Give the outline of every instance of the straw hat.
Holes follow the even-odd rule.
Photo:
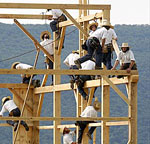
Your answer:
[[[11,96],[6,96],[8,97],[3,97],[2,100],[2,105],[4,105],[5,100],[8,99],[10,100],[11,98]]]
[[[74,53],[78,53],[79,55],[79,50],[74,50],[72,51],[73,55]]]
[[[41,32],[40,38],[42,42],[44,39],[44,34],[48,34],[49,38],[51,38],[51,33],[48,31],[45,31]]]
[[[114,28],[109,21],[106,20],[108,19],[103,19],[101,26],[110,26],[108,27]]]
[[[94,103],[93,101],[93,106],[96,111],[100,111],[101,107],[101,103],[99,102],[97,97],[96,96]]]
[[[122,43],[122,46],[120,46],[121,48],[125,47],[129,48],[131,47],[127,44],[129,43]]]
[[[15,66],[21,62],[15,62],[11,65],[11,69],[17,69],[14,67],[17,67]]]
[[[98,27],[98,23],[96,22],[94,22],[90,24],[89,23],[88,27],[91,31],[92,30],[92,26],[96,25],[94,26]]]

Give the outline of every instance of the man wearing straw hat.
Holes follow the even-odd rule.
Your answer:
[[[70,131],[70,129],[64,126],[65,127],[60,128],[60,131],[63,135],[63,144],[78,144],[75,142],[73,142],[73,136],[77,133],[74,131]]]
[[[94,103],[93,101],[93,103],[92,106],[87,106],[81,114],[80,117],[87,117],[92,118],[97,117],[97,113],[99,110],[99,113],[101,108],[101,104],[98,100],[96,96]],[[95,123],[95,121],[78,121],[74,124],[80,127],[79,131],[78,144],[81,144],[82,140],[82,138],[84,130],[89,123]],[[91,127],[86,135],[87,135],[89,139],[93,139],[92,138],[91,136],[96,128],[97,127]]]
[[[88,53],[84,56],[75,61],[75,65],[76,64],[78,68],[81,68],[81,63],[82,63],[93,58],[94,57],[95,57],[96,63],[95,69],[103,69],[101,68],[102,56],[102,49],[103,49],[105,44],[105,40],[107,36],[107,29],[103,27],[99,29],[98,29],[91,34],[89,38],[85,41],[84,48],[85,49],[86,49]]]
[[[97,22],[94,22],[90,24],[89,25],[88,27],[90,31],[89,35],[91,36],[93,32],[97,30],[98,24]]]
[[[120,70],[127,70],[127,71],[129,74],[131,70],[137,70],[137,68],[133,52],[130,50],[130,45],[129,47],[128,43],[122,43],[121,50],[118,55],[114,65],[112,69],[113,70],[115,70],[119,63],[119,62],[121,63]],[[120,75],[118,76],[117,77],[117,78],[121,78],[125,76]]]
[[[11,101],[11,96],[6,96],[8,97],[3,97],[2,100],[2,110],[0,112],[0,117],[2,117],[4,113],[8,111],[9,112],[9,116],[20,117],[21,113],[20,110],[16,105],[12,99]],[[14,131],[18,130],[17,129],[18,123],[18,121],[7,120],[6,122],[10,125],[14,127]],[[29,128],[25,121],[21,121],[21,123],[19,124],[23,125],[26,131],[29,131]]]
[[[46,51],[47,49],[47,51],[52,57],[54,55],[53,42],[53,40],[51,38],[51,33],[47,31],[43,31],[40,36],[41,41],[40,45],[41,44]],[[45,65],[46,69],[53,69],[53,62],[45,55],[47,54],[44,54],[45,60]],[[53,74],[52,77],[52,81],[51,85],[53,85]]]
[[[31,65],[22,63],[20,62],[15,62],[11,65],[11,69],[16,69],[18,70],[23,69],[33,69],[33,67]],[[21,74],[22,79],[22,83],[29,84],[29,83],[31,76],[30,74]],[[33,79],[33,77],[36,75],[33,75],[31,84],[33,84],[34,87],[39,87],[40,85],[40,80],[36,79],[38,80]]]

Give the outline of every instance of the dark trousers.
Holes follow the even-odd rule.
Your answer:
[[[21,113],[19,109],[20,108],[17,108],[13,110],[9,113],[9,116],[20,117]],[[14,126],[15,123],[18,123],[18,121],[6,120],[8,121],[6,121],[9,125]],[[22,122],[19,124],[24,125],[26,124],[25,121],[20,121]]]
[[[82,138],[84,130],[89,123],[96,123],[93,121],[79,121],[76,123],[78,123],[80,130],[79,128],[79,132],[78,143],[81,143],[82,142]],[[97,127],[91,127],[88,132],[92,135],[94,131],[96,128]]]
[[[47,56],[45,59],[45,64],[46,70],[48,68],[49,69],[53,69],[53,63]],[[51,75],[52,82],[53,84],[53,75]]]
[[[106,66],[109,71],[112,67],[111,60],[111,53],[112,55],[111,48],[110,50],[109,48],[107,53],[103,53],[103,62],[105,66],[106,64]]]
[[[32,77],[25,77],[22,79],[22,83],[29,84],[30,78]],[[31,84],[34,84],[32,83],[36,80],[33,80],[33,77],[36,75],[33,75]]]
[[[91,38],[90,40],[89,38],[86,42],[86,43],[88,54],[87,54],[84,56],[78,59],[80,62],[81,63],[85,62],[85,61],[93,59],[92,58],[94,53],[95,53],[96,65],[97,67],[101,67],[102,57],[102,48],[100,44],[99,45],[97,49],[93,49],[90,45]]]
[[[76,80],[78,77],[78,75],[70,75],[68,76],[72,79],[70,80]],[[73,65],[69,68],[72,69],[77,69],[79,68],[75,65]]]
[[[59,23],[60,22],[66,21],[67,19],[65,15],[63,14],[57,19],[53,20],[50,24],[50,26],[52,30],[52,32],[58,31],[58,27],[60,26],[57,26]]]

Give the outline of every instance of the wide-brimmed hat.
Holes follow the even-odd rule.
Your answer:
[[[64,134],[62,133],[64,133],[64,128],[65,130],[66,126],[62,126],[60,129],[60,133]]]
[[[114,28],[111,24],[107,19],[103,19],[102,22],[101,26],[110,26],[108,27]]]
[[[79,50],[74,50],[72,51],[73,55],[74,53],[78,53],[79,55]]]
[[[11,65],[11,69],[15,69],[16,65],[20,63],[21,62],[15,62]]]
[[[10,100],[11,98],[11,96],[6,96],[8,97],[3,97],[2,100],[2,105],[4,105],[5,100],[8,99]]]
[[[89,23],[88,27],[91,31],[92,30],[92,26],[96,25],[94,26],[98,27],[98,23],[96,22],[94,22],[90,24]]]
[[[129,48],[131,47],[127,44],[129,43],[122,43],[121,47],[120,45],[121,48],[125,47]]]
[[[48,31],[43,31],[42,33],[41,31],[40,40],[43,41],[44,39],[44,34],[48,34],[49,36],[49,40],[51,37],[51,33]]]
[[[100,111],[101,109],[101,103],[99,102],[97,97],[96,96],[94,103],[93,101],[93,106],[96,111]]]

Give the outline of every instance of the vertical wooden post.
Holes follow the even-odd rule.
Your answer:
[[[108,19],[106,20],[110,22],[110,10],[103,10],[102,20],[103,19]]]
[[[102,87],[101,92],[102,90],[101,101],[101,117],[109,117],[110,113],[110,86],[104,86],[103,83],[104,79],[102,77]],[[110,127],[106,126],[106,121],[102,121],[101,132],[101,144],[109,144],[109,128]]]
[[[131,77],[129,78],[128,91],[128,97],[130,101],[131,106],[130,104],[128,110],[129,111],[128,114],[129,118],[130,116],[131,118],[129,122],[129,139],[128,144],[137,144],[137,82],[133,82],[131,81]]]
[[[29,131],[26,131],[24,127],[21,125],[18,131],[18,134],[16,140],[16,144],[28,144],[30,143],[39,144],[39,130],[35,127],[39,125],[39,124],[38,120],[37,122],[30,122],[26,121],[26,123],[27,123],[29,127]],[[27,99],[26,104],[31,108],[30,110],[25,107],[23,115],[25,117],[29,117],[36,116],[38,103],[39,98],[40,97],[36,95],[36,97],[33,93],[33,89],[31,88],[30,87],[29,93],[29,97]],[[22,108],[22,104],[18,98],[19,95],[23,100],[24,100],[26,93],[27,89],[25,88],[18,88],[14,89],[17,95],[18,95],[17,97],[14,93],[13,98],[13,99],[18,107],[19,107],[20,111]],[[15,132],[13,132],[13,140],[15,136]],[[36,136],[36,137],[34,136],[35,134]]]
[[[55,91],[53,93],[53,116],[56,117],[61,117],[61,92]],[[61,144],[61,136],[59,130],[57,129],[57,125],[61,124],[61,121],[59,120],[55,120],[57,121],[54,121],[53,139],[53,143],[56,144]],[[58,54],[56,49],[55,48],[58,47],[58,41],[56,41],[54,43],[54,70],[56,70],[60,69],[61,65],[61,56],[59,55]],[[59,84],[60,84],[61,80],[61,76],[59,75],[54,75],[54,85]],[[53,33],[53,37],[55,41],[56,39],[57,37],[56,33]]]

